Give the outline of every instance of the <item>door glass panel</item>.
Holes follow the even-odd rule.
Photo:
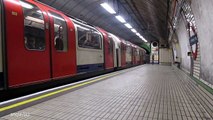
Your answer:
[[[102,49],[102,39],[100,34],[95,30],[88,28],[81,27],[77,27],[78,37],[78,46],[83,48],[94,49]]]
[[[44,19],[41,11],[38,7],[34,5],[24,1],[20,1],[21,4],[23,8],[24,18],[24,41],[26,49],[31,50],[36,50],[41,51],[45,50],[45,36],[44,23]]]
[[[65,52],[68,51],[68,41],[67,26],[65,19],[60,15],[52,12],[51,11],[49,15],[53,18],[54,26],[54,45],[56,50],[59,51]]]

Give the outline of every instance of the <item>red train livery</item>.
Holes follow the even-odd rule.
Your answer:
[[[100,28],[95,27],[70,17],[52,8],[37,1],[29,0],[0,0],[0,20],[1,24],[0,29],[0,88],[5,89],[31,85],[37,83],[39,83],[67,78],[72,79],[73,76],[87,74],[93,72],[114,70],[114,69],[131,67],[131,66],[143,64],[143,57],[145,53],[145,50],[110,33]]]

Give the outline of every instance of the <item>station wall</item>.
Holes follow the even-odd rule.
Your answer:
[[[159,63],[162,64],[171,65],[172,59],[172,57],[171,50],[167,48],[160,48],[159,51]]]
[[[181,19],[179,25],[179,26],[176,32],[177,32],[178,39],[180,47],[181,57],[180,55],[181,68],[186,69],[184,70],[190,71],[191,63],[190,57],[187,54],[188,51],[189,53],[190,49],[189,44],[189,40],[188,33],[187,33],[185,25],[183,19]]]
[[[192,0],[191,3],[191,7],[194,14],[196,23],[197,25],[198,37],[200,45],[201,65],[200,77],[205,81],[213,85],[213,39],[213,11],[212,7],[213,5],[213,1],[211,0]],[[187,53],[190,49],[189,48],[189,39],[187,35],[186,27],[185,26],[182,17],[179,23],[179,26],[176,32],[178,37],[179,42],[181,51],[181,66],[189,71],[190,71],[190,59],[187,55]]]

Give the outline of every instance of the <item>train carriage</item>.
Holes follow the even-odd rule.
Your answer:
[[[95,27],[79,20],[72,18],[53,8],[34,0],[0,0],[0,21],[1,25],[0,34],[0,89],[13,89],[45,82],[46,83],[51,82],[56,80],[71,79],[78,76],[89,75],[92,73],[97,74],[97,71],[105,72],[120,68],[130,67],[134,65],[138,65],[143,63],[143,57],[144,53],[142,48],[139,48],[131,43],[120,38],[100,28]]]

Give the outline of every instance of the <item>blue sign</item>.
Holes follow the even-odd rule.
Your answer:
[[[189,41],[190,45],[191,46],[197,43],[198,43],[198,39],[197,35],[192,35],[194,36],[190,37]]]

